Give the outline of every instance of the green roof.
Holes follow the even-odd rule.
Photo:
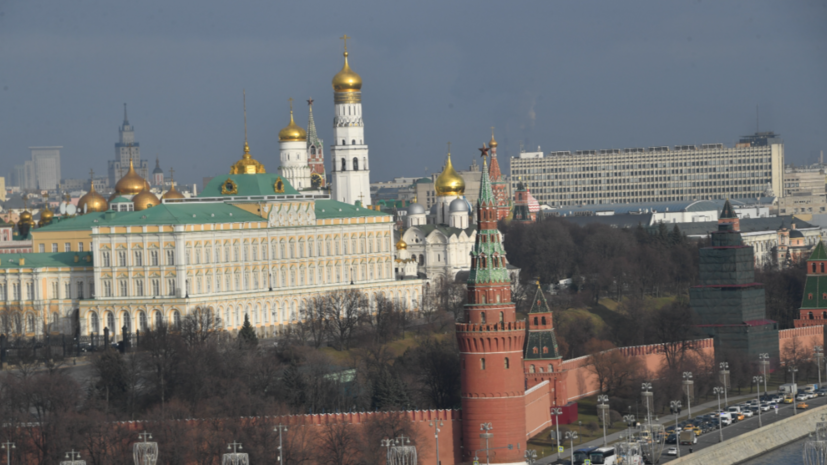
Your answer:
[[[238,174],[220,175],[213,178],[198,196],[199,198],[208,197],[262,196],[287,195],[295,195],[300,193],[289,183],[288,180],[277,173],[268,173],[264,174]],[[222,187],[228,179],[232,180],[237,186],[237,194],[222,194]],[[275,183],[278,178],[281,178],[284,184],[284,193],[275,193]]]
[[[333,200],[316,200],[315,205],[315,214],[318,219],[347,218],[367,216],[386,216],[386,213],[381,212]]]
[[[29,268],[64,267],[89,267],[93,266],[91,261],[87,261],[87,257],[91,257],[91,252],[63,252],[59,253],[20,253],[4,254],[0,255],[0,269]],[[24,265],[19,265],[20,258],[24,259]],[[77,255],[78,261],[74,262]]]
[[[82,215],[57,222],[36,230],[35,232],[78,230],[90,229],[96,226],[164,225],[201,224],[240,222],[267,221],[262,217],[230,204],[222,203],[206,203],[185,202],[181,203],[161,204],[142,211],[116,212],[112,211]]]
[[[721,213],[719,218],[726,219],[733,219],[738,217],[734,212],[733,208],[728,198],[724,205]]]
[[[825,252],[825,248],[822,241],[818,241],[813,251],[810,256],[809,260],[827,260],[827,252]]]
[[[62,231],[69,231],[88,230],[103,220],[105,213],[103,212],[92,212],[84,215],[79,215],[72,217],[55,217],[49,225],[38,228],[33,231],[35,233],[41,232]]]
[[[533,302],[529,313],[550,313],[551,311],[548,306],[547,301],[541,288],[538,282],[537,288]]]
[[[110,205],[114,204],[127,203],[132,203],[132,201],[125,198],[126,197],[120,196],[115,197],[111,202],[109,202]]]
[[[416,181],[415,180],[415,184],[422,183],[431,183],[435,182],[431,179],[426,177],[422,177],[424,178],[421,178]]]

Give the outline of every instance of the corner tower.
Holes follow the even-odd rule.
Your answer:
[[[524,453],[526,445],[525,382],[522,357],[526,332],[524,321],[517,321],[515,306],[511,301],[511,283],[507,272],[505,253],[497,226],[497,208],[489,177],[487,164],[484,159],[479,201],[477,206],[478,218],[476,241],[471,254],[471,268],[467,286],[467,303],[465,307],[465,322],[456,324],[456,332],[461,354],[461,398],[463,415],[462,428],[464,461],[472,461],[476,451],[486,448],[486,440],[480,437],[480,424],[491,423],[493,437],[488,442],[488,448],[498,448],[491,451],[491,463],[504,464],[524,464]],[[514,447],[510,450],[506,447],[510,444]],[[484,451],[478,455],[484,457]]]
[[[344,62],[343,68],[335,75],[332,81],[335,108],[334,127],[334,140],[331,146],[332,172],[332,199],[351,204],[361,200],[362,205],[371,205],[368,148],[364,141],[364,125],[362,117],[361,92],[362,78],[348,66],[347,35],[341,38],[345,41]]]
[[[827,264],[827,253],[823,244],[820,240],[816,245],[806,264],[807,275],[798,319],[794,320],[795,328],[811,326],[827,326],[827,272],[825,268]]]

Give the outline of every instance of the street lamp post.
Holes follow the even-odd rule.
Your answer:
[[[788,370],[792,375],[792,384],[795,385],[795,374],[798,370],[798,368],[794,365],[790,365],[789,367],[788,365]],[[793,399],[794,415],[797,414],[797,408],[795,396],[797,395],[797,392],[793,394]]]
[[[551,408],[551,413],[555,418],[555,423],[556,431],[555,440],[558,447],[558,459],[559,457],[559,447],[560,443],[559,428],[559,415],[562,415],[562,408]]]
[[[652,387],[652,383],[643,382],[642,385],[642,396],[646,399],[647,415],[647,423],[651,426],[650,402],[654,394],[651,391]]]
[[[528,465],[532,465],[536,462],[537,456],[536,451],[532,449],[528,449],[527,451],[526,449],[524,456]]]
[[[683,372],[683,384],[686,390],[686,393],[688,405],[688,419],[692,419],[691,412],[691,398],[690,387],[693,386],[694,382],[692,379],[693,375],[692,372]]]
[[[492,423],[481,423],[481,431],[485,431],[482,434],[481,432],[480,437],[486,440],[486,463],[490,465],[489,439],[493,437],[493,433],[488,432],[493,429]]]
[[[80,456],[80,452],[77,452],[73,450],[65,454],[65,458],[68,459],[69,463],[73,464],[81,458]]]
[[[439,452],[439,437],[440,427],[444,426],[444,422],[441,420],[434,421],[430,421],[428,426],[434,427],[436,444],[436,451],[437,465],[440,465]]]
[[[14,443],[7,441],[8,442],[0,443],[0,449],[5,449],[7,453],[7,465],[10,465],[10,453],[11,449],[15,449],[16,447],[15,443]]]
[[[279,465],[283,465],[283,448],[282,433],[288,431],[288,426],[280,423],[274,428],[274,431],[278,431],[279,435],[279,448],[278,446],[279,454],[278,461]]]
[[[670,409],[675,415],[676,429],[675,427],[677,456],[680,457],[680,431],[678,427],[679,416],[682,404],[680,400],[670,401]]]
[[[567,431],[565,435],[567,440],[568,438],[570,441],[570,463],[574,464],[573,453],[574,451],[573,447],[573,443],[574,439],[578,438],[578,435],[576,431]]]
[[[728,400],[727,395],[728,389],[728,385],[729,367],[727,362],[721,362],[719,365],[720,369],[720,373],[723,377],[724,389],[725,407],[728,407]]]
[[[721,387],[713,387],[713,394],[716,394],[718,398],[718,410],[717,414],[719,421],[719,442],[723,442],[722,429],[722,415],[720,399],[721,394],[726,391]],[[759,409],[760,411],[760,404]]]
[[[763,376],[758,375],[760,376],[754,376],[752,381],[756,384],[757,388],[758,411],[759,421],[759,427],[762,427],[761,409],[760,392],[760,385],[763,380]]]
[[[609,397],[606,395],[598,395],[597,400],[599,403],[598,407],[602,414],[603,425],[604,439],[604,447],[608,446],[607,445],[606,428],[606,412],[609,408],[608,401],[609,403]]]
[[[632,434],[631,429],[635,422],[635,416],[630,414],[628,415],[623,416],[623,419],[626,423],[628,428],[628,432],[629,442],[631,442]]]
[[[759,360],[762,366],[763,372],[765,392],[765,395],[767,395],[767,368],[769,365],[769,356],[767,353],[759,354]],[[820,379],[820,374],[819,377]]]
[[[819,380],[819,390],[823,387],[821,383],[821,363],[820,363],[824,355],[822,346],[815,346],[814,349],[815,350],[816,362],[818,366]]]

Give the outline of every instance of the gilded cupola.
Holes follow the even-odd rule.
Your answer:
[[[54,213],[50,209],[48,203],[48,196],[44,195],[45,204],[44,208],[40,213],[40,219],[37,226],[41,227],[45,226],[51,223],[54,217]]]
[[[305,130],[296,124],[294,120],[292,108],[290,109],[290,123],[279,132],[279,142],[289,142],[294,141],[303,142],[307,140],[307,134]]]
[[[148,190],[144,189],[132,198],[133,205],[135,211],[141,211],[158,205],[160,201],[157,197]]]
[[[183,199],[186,197],[176,189],[174,179],[174,170],[170,167],[171,176],[170,180],[171,186],[167,192],[162,195],[162,199]]]
[[[499,145],[498,144],[494,137],[494,129],[492,126],[491,131],[491,138],[488,145],[489,145],[490,148],[495,148]]]
[[[407,244],[400,235],[400,239],[398,241],[395,245],[396,249],[399,250],[406,250],[408,246]]]
[[[345,41],[344,52],[344,63],[342,68],[334,77],[332,81],[332,85],[335,92],[361,92],[362,80],[360,76],[350,68],[348,61],[347,41],[350,37],[346,35],[341,38]]]
[[[244,122],[244,138],[245,140],[242,158],[231,166],[230,174],[262,174],[266,173],[264,165],[251,157],[249,146],[247,140],[246,106],[246,90],[243,94]]]
[[[457,173],[453,167],[451,160],[450,152],[449,151],[445,166],[441,174],[437,177],[435,185],[436,196],[460,196],[464,194],[465,188],[465,183],[462,177]]]
[[[94,186],[94,172],[90,171],[90,190],[79,199],[77,206],[77,210],[79,214],[82,214],[94,212],[103,212],[109,209],[108,204],[105,198],[97,192]]]
[[[115,195],[135,195],[139,193],[147,187],[147,182],[139,175],[137,173],[134,168],[132,159],[130,158],[128,173],[116,183],[115,190]]]

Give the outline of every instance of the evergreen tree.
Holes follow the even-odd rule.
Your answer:
[[[675,224],[672,231],[669,234],[669,244],[672,246],[679,245],[683,243],[685,237],[678,226],[678,224]]]
[[[295,409],[302,407],[305,403],[305,392],[307,387],[304,378],[300,372],[296,363],[291,363],[285,371],[282,380],[285,396],[288,404]]]
[[[378,410],[386,410],[394,408],[407,408],[410,404],[410,400],[407,392],[402,382],[397,375],[392,372],[389,367],[384,365],[373,375],[371,404],[373,409]]]
[[[253,346],[257,345],[258,341],[255,331],[249,321],[249,318],[247,314],[245,314],[244,322],[241,330],[239,331],[238,338],[239,341]]]
[[[659,221],[657,232],[657,239],[660,244],[667,245],[669,242],[669,234],[668,229],[665,223]]]

